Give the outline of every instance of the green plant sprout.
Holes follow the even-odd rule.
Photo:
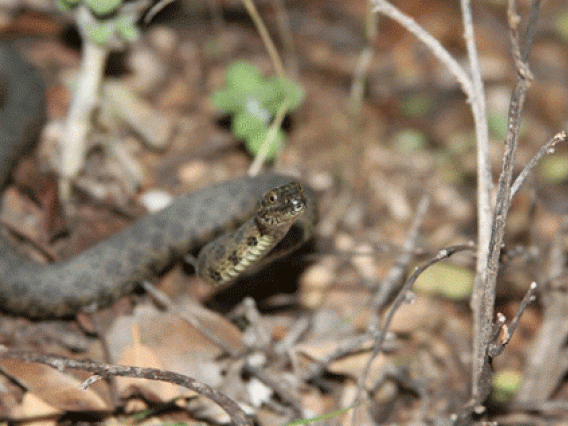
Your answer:
[[[70,199],[72,181],[82,169],[87,151],[87,138],[92,128],[91,117],[95,108],[99,103],[105,65],[111,50],[123,49],[139,37],[139,30],[136,23],[151,4],[151,0],[57,0],[57,4],[62,11],[67,12],[73,10],[76,23],[83,42],[81,66],[77,83],[69,109],[65,126],[59,141],[61,156],[59,171],[60,176],[59,187],[61,200],[66,204]]]
[[[225,75],[225,88],[213,94],[212,103],[218,110],[230,114],[232,118],[232,130],[236,138],[243,140],[247,149],[251,154],[256,155],[266,138],[270,123],[281,107],[288,95],[286,113],[296,110],[302,103],[305,97],[305,93],[302,87],[291,80],[277,77],[264,78],[256,67],[249,62],[239,61],[230,65]],[[285,140],[284,132],[279,128],[266,158],[271,161],[280,150]]]
[[[89,25],[83,33],[84,36],[88,37],[91,41],[100,45],[106,44],[112,37],[116,37],[128,43],[138,39],[140,32],[135,22],[138,18],[138,14],[130,14],[120,13],[123,0],[82,0],[57,0],[57,4],[62,11],[69,12],[81,4],[87,8],[95,19],[89,21]]]

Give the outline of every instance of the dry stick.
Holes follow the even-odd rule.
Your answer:
[[[410,17],[404,14],[391,4],[385,0],[370,0],[374,6],[373,11],[385,14],[392,19],[397,22],[413,34],[430,49],[432,54],[447,67],[448,71],[454,76],[460,85],[463,91],[472,103],[475,98],[473,84],[470,78],[464,69],[459,64],[440,43],[439,41],[426,31]]]
[[[553,281],[560,278],[564,281],[566,258],[566,253],[564,247],[565,239],[568,232],[568,217],[564,217],[561,225],[552,242],[549,255],[546,281],[543,286],[546,290],[540,293],[544,312],[540,327],[533,339],[530,349],[527,353],[526,366],[523,381],[515,397],[514,405],[526,409],[542,409],[541,404],[549,398],[563,376],[566,370],[560,368],[560,360],[565,357],[565,340],[568,333],[568,323],[565,316],[568,311],[568,296],[564,290],[552,289],[551,285]]]
[[[523,298],[519,307],[512,321],[507,326],[506,320],[503,314],[498,314],[499,327],[498,328],[492,342],[488,347],[488,355],[493,358],[501,354],[505,347],[510,341],[518,325],[521,316],[531,302],[535,301],[535,295],[538,283],[534,282],[530,285],[529,289]],[[498,336],[503,330],[505,334],[502,341],[494,343]]]
[[[156,15],[160,12],[167,6],[177,0],[160,0],[156,3],[149,9],[144,18],[144,24],[149,24]]]
[[[479,353],[484,349],[480,347],[482,340],[478,334],[482,327],[481,301],[483,297],[483,289],[485,281],[485,269],[489,253],[489,246],[492,228],[492,203],[491,199],[492,187],[492,178],[489,151],[489,141],[483,82],[481,76],[475,41],[470,0],[460,0],[461,5],[464,33],[470,66],[473,90],[471,107],[475,125],[477,156],[477,198],[478,248],[476,264],[476,273],[472,295],[470,302],[473,313],[473,354]]]
[[[260,368],[248,365],[245,370],[266,386],[274,391],[280,398],[284,402],[290,405],[298,417],[302,417],[305,416],[304,410],[302,410],[303,402],[302,396],[293,384],[289,382],[281,375],[274,372],[266,371]]]
[[[470,78],[466,72],[440,43],[413,20],[385,0],[371,0],[375,5],[374,11],[383,13],[403,26],[427,46],[431,51],[447,68],[450,73],[456,78],[471,104],[476,128],[478,175],[478,253],[476,269],[477,276],[472,300],[472,306],[481,306],[482,286],[484,282],[483,275],[487,257],[491,230],[491,199],[492,183],[487,124],[483,88],[475,44],[469,0],[462,0],[461,4],[463,17],[464,31],[472,76]],[[481,314],[477,312],[474,316],[474,329],[479,331]],[[475,352],[480,352],[481,348],[476,348]],[[480,340],[474,339],[474,345]]]
[[[49,262],[56,262],[60,260],[59,254],[54,250],[47,246],[42,242],[25,229],[22,229],[3,219],[0,219],[0,227],[8,229],[8,231],[32,246],[35,250],[39,251]]]
[[[440,250],[434,257],[415,269],[415,270],[407,280],[394,300],[385,318],[383,326],[376,336],[373,350],[371,356],[367,362],[359,381],[359,390],[362,389],[367,378],[373,360],[382,352],[387,333],[395,314],[405,301],[409,301],[409,295],[416,280],[425,270],[434,264],[448,258],[458,252],[476,249],[472,243],[468,245],[461,245],[453,246]]]
[[[11,350],[0,345],[0,357],[19,360],[24,362],[45,364],[63,372],[65,369],[85,371],[95,374],[82,384],[85,389],[100,379],[115,376],[120,376],[162,381],[185,387],[211,400],[217,404],[229,415],[236,426],[252,426],[252,421],[248,419],[246,415],[237,403],[222,393],[217,391],[209,386],[194,379],[174,372],[151,368],[133,367],[100,363],[83,360],[75,360],[53,355],[45,355],[24,351]]]
[[[289,94],[287,89],[284,101],[272,123],[268,132],[265,140],[258,151],[253,162],[249,168],[248,173],[249,176],[256,176],[260,171],[269,152],[273,142],[286,114],[289,102]]]
[[[298,76],[299,61],[295,46],[291,28],[290,20],[285,8],[284,1],[282,0],[275,0],[273,7],[275,8],[276,16],[276,23],[281,38],[285,56],[287,60],[287,70],[294,78]]]
[[[286,76],[284,67],[282,61],[265,25],[254,4],[253,0],[243,0],[244,5],[255,25],[267,50],[277,74],[282,80]]]
[[[353,80],[351,85],[349,105],[350,105],[352,112],[360,112],[365,92],[365,83],[367,78],[368,70],[371,64],[374,54],[373,42],[377,36],[378,32],[378,20],[373,12],[370,3],[367,3],[366,19],[366,23],[365,27],[366,31],[366,43],[358,58]]]
[[[243,3],[255,25],[268,52],[276,72],[281,80],[285,81],[286,77],[285,70],[282,61],[265,25],[254,4],[253,0],[243,0]],[[249,168],[248,173],[249,176],[255,176],[259,173],[272,145],[272,143],[285,117],[289,103],[289,91],[287,88],[284,101],[272,123],[268,132],[265,140],[258,151],[253,162]]]
[[[543,146],[539,150],[531,159],[517,177],[511,188],[511,199],[514,198],[519,189],[521,188],[530,174],[534,169],[538,163],[545,155],[554,154],[556,145],[562,142],[566,142],[568,138],[566,131],[562,131],[555,135]]]
[[[482,277],[486,262],[491,231],[491,225],[492,205],[491,198],[493,186],[492,181],[489,142],[484,90],[476,47],[470,0],[460,0],[464,30],[464,36],[468,53],[473,92],[470,100],[475,126],[477,157],[477,194],[478,216],[478,239],[477,244],[478,248],[476,270],[477,277],[476,282],[478,289],[483,282]],[[474,289],[474,297],[481,292]]]
[[[491,387],[491,373],[490,362],[487,350],[493,336],[494,326],[493,322],[495,298],[495,291],[499,266],[499,259],[504,239],[506,221],[511,200],[511,186],[520,129],[520,119],[527,91],[531,84],[532,76],[525,58],[521,54],[518,26],[521,20],[517,13],[515,0],[509,0],[508,9],[508,20],[514,60],[518,75],[510,104],[507,133],[494,215],[493,220],[493,226],[482,293],[480,297],[475,300],[474,315],[478,315],[475,322],[476,329],[474,335],[474,350],[472,364],[472,404],[477,405],[482,403],[489,394]]]

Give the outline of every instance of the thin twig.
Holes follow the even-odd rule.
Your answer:
[[[120,376],[162,381],[185,387],[211,400],[220,406],[230,417],[236,426],[252,426],[252,422],[235,401],[207,385],[189,377],[174,372],[156,369],[99,363],[83,360],[75,360],[53,355],[46,355],[23,351],[12,350],[0,345],[0,357],[19,360],[30,363],[38,363],[50,366],[60,371],[68,370],[77,370],[89,372],[95,374],[83,384],[89,386],[100,378],[106,378],[114,376]]]
[[[477,173],[478,239],[477,243],[478,247],[476,270],[477,275],[481,277],[486,264],[491,233],[492,205],[491,197],[493,188],[490,157],[489,139],[484,88],[475,41],[474,30],[470,0],[460,0],[465,40],[468,55],[473,91],[470,101],[475,125],[477,159]],[[479,290],[474,292],[474,298],[479,294],[482,283],[482,278],[475,281]]]
[[[472,82],[464,69],[459,64],[440,43],[440,42],[425,30],[411,18],[400,11],[394,6],[385,0],[370,0],[374,6],[373,11],[383,13],[401,25],[413,34],[431,50],[432,54],[446,66],[448,70],[456,79],[460,85],[463,91],[470,100],[474,98],[474,91]]]
[[[357,60],[357,64],[354,71],[354,76],[351,85],[349,105],[350,105],[352,111],[357,113],[360,111],[365,91],[365,85],[370,66],[374,55],[375,50],[372,45],[378,34],[378,20],[373,11],[370,3],[367,3],[366,19],[365,26],[366,43],[363,49],[360,53]]]
[[[503,325],[500,328],[499,332],[504,331],[505,333],[504,339],[501,342],[491,343],[488,348],[488,353],[490,357],[495,357],[501,354],[504,349],[511,339],[518,325],[521,316],[531,302],[535,301],[535,295],[537,287],[536,281],[530,285],[529,289],[523,298],[519,307],[512,321],[507,326],[503,321]]]
[[[515,0],[510,0],[508,8],[508,19],[513,56],[518,75],[515,87],[511,99],[508,120],[508,129],[506,138],[495,208],[493,219],[493,225],[486,267],[485,278],[480,296],[475,299],[474,314],[475,319],[474,342],[474,350],[472,367],[472,395],[474,404],[481,404],[489,394],[491,386],[491,370],[487,350],[491,340],[494,327],[493,321],[496,292],[497,275],[499,270],[499,259],[504,239],[505,227],[511,200],[511,187],[520,130],[521,114],[532,77],[527,63],[523,61],[521,54],[518,27],[521,19],[517,13]]]
[[[289,90],[286,90],[286,93],[284,101],[269,128],[266,138],[257,153],[248,171],[248,176],[256,176],[260,172],[268,154],[269,153],[278,132],[285,117],[289,103]]]
[[[554,154],[556,145],[562,142],[566,142],[568,138],[566,131],[562,131],[555,135],[543,146],[539,150],[524,167],[524,168],[515,180],[511,188],[511,198],[514,198],[516,194],[538,163],[545,155]]]
[[[281,79],[285,79],[286,75],[282,61],[263,21],[259,14],[253,1],[251,0],[243,0],[243,3],[249,15],[253,21],[258,32],[266,48],[276,72]]]
[[[0,227],[5,228],[22,240],[31,245],[34,249],[38,251],[50,262],[57,262],[62,258],[54,250],[47,246],[42,242],[37,239],[26,229],[22,229],[3,219],[0,219]]]
[[[284,4],[284,0],[274,0],[274,6],[276,14],[276,22],[281,38],[287,64],[287,72],[295,78],[298,74],[298,70],[299,62],[293,36],[289,17]]]
[[[272,146],[278,131],[279,130],[287,112],[290,101],[290,88],[286,85],[284,101],[271,124],[267,134],[266,138],[257,153],[253,162],[249,168],[248,173],[249,176],[256,176],[260,171]],[[257,10],[253,0],[243,0],[244,5],[255,25],[258,31],[270,57],[272,63],[279,78],[285,83],[286,77],[285,69],[279,54],[262,19]]]
[[[415,270],[407,280],[395,298],[386,316],[382,327],[375,337],[375,342],[372,354],[367,362],[359,381],[361,388],[365,382],[374,358],[382,352],[384,343],[391,323],[395,314],[404,303],[409,300],[409,295],[416,280],[425,270],[434,264],[448,258],[458,252],[475,249],[474,244],[464,245],[452,246],[441,250],[433,257],[415,269]]]

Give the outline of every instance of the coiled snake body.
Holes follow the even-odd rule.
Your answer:
[[[34,318],[65,317],[73,316],[89,305],[105,307],[132,291],[136,285],[162,271],[174,261],[202,246],[214,236],[239,226],[237,230],[224,236],[205,247],[197,262],[200,276],[212,285],[221,285],[230,281],[261,259],[291,228],[295,228],[293,246],[299,245],[310,238],[316,214],[314,194],[308,188],[303,189],[289,177],[272,174],[267,174],[252,178],[248,177],[230,181],[179,197],[167,208],[158,213],[141,218],[126,230],[68,260],[48,265],[38,264],[22,256],[4,236],[0,235],[0,308],[10,313]],[[3,95],[0,111],[0,188],[4,188],[16,159],[32,145],[43,120],[44,102],[44,89],[41,77],[10,48],[0,45],[0,83]]]

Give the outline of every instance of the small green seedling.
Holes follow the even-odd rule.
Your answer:
[[[100,45],[104,45],[113,37],[117,37],[126,42],[131,42],[135,40],[139,37],[140,32],[137,26],[138,15],[131,13],[121,13],[124,0],[57,0],[57,4],[62,11],[68,12],[81,4],[87,8],[92,14],[92,19],[83,24],[83,30],[82,35],[87,37],[93,42]]]
[[[218,110],[230,114],[232,118],[232,130],[236,138],[244,141],[249,152],[256,155],[266,139],[271,121],[280,109],[288,96],[286,114],[295,110],[302,104],[305,97],[305,93],[301,86],[290,80],[278,77],[264,78],[256,67],[248,62],[238,61],[228,67],[225,79],[225,88],[213,94],[212,99],[213,104]],[[267,154],[267,160],[272,160],[280,150],[285,140],[284,132],[279,128]]]

